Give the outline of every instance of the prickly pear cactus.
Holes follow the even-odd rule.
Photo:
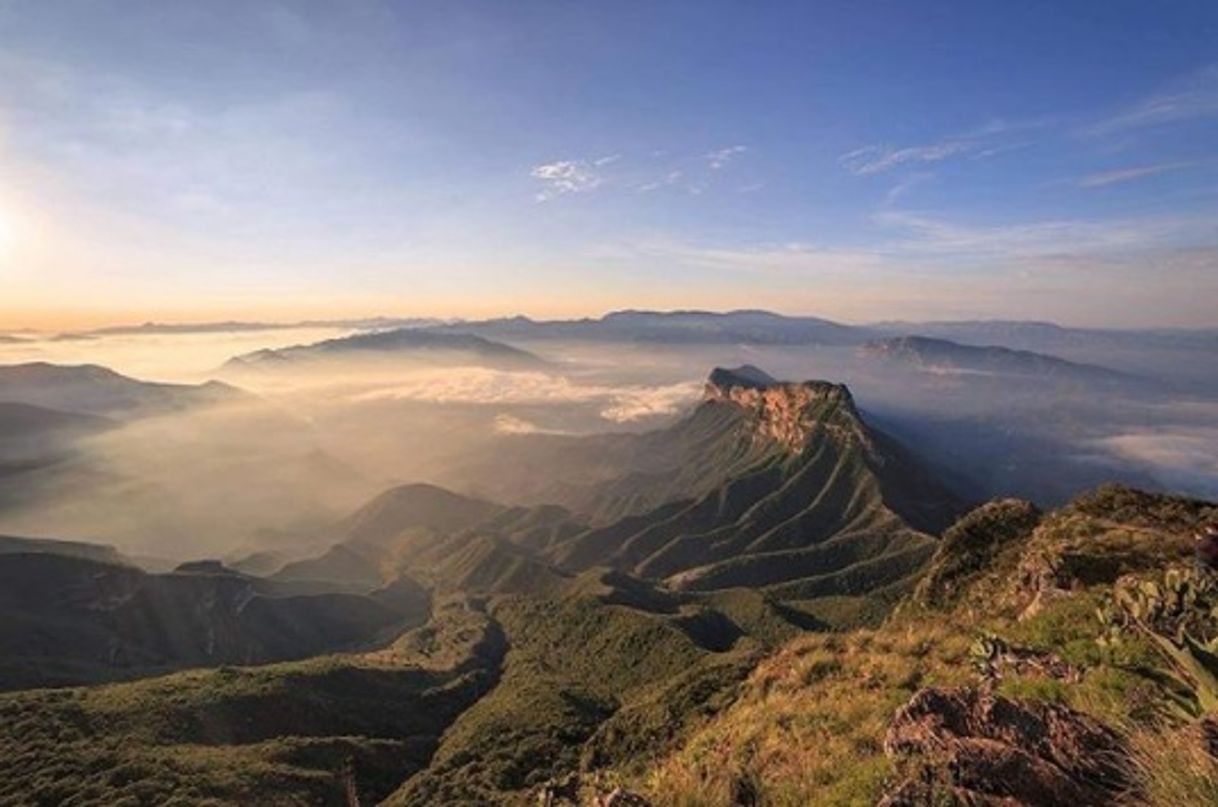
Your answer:
[[[1205,568],[1170,568],[1155,578],[1124,578],[1118,581],[1110,598],[1099,610],[1098,615],[1104,631],[1099,640],[1102,645],[1112,646],[1120,642],[1123,635],[1134,633],[1149,639],[1165,660],[1167,667],[1159,672],[1188,694],[1194,715],[1218,711],[1218,575]]]

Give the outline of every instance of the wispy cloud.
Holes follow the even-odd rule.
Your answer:
[[[993,119],[972,129],[930,143],[900,147],[884,145],[868,145],[843,154],[838,162],[855,175],[866,176],[881,173],[901,166],[936,163],[953,157],[968,155],[977,160],[1030,144],[1026,136],[1018,143],[1004,142],[1010,135],[1042,128],[1049,124],[1048,119],[1017,120]]]
[[[1211,64],[1179,81],[1175,85],[1141,100],[1130,107],[1083,129],[1082,134],[1096,136],[1117,133],[1138,128],[1171,124],[1206,117],[1218,116],[1218,64]]]
[[[919,213],[887,211],[877,215],[878,222],[903,230],[906,236],[888,244],[887,252],[909,256],[941,256],[956,259],[992,259],[1006,261],[1034,257],[1148,249],[1196,240],[1211,241],[1218,237],[1218,225],[1207,216],[1196,215],[1104,220],[1062,219],[990,225],[969,225]]]
[[[880,173],[905,164],[914,163],[934,163],[969,150],[971,144],[960,140],[949,140],[925,145],[893,149],[886,146],[866,146],[843,155],[838,161],[855,175],[865,176]]]
[[[1072,270],[1101,258],[1110,264],[1114,256],[1127,265],[1144,267],[1159,259],[1171,273],[1197,275],[1198,267],[1213,266],[1216,252],[1208,246],[1218,244],[1218,220],[1206,215],[1148,217],[1107,220],[1055,219],[982,225],[963,222],[931,214],[887,209],[875,217],[888,233],[858,245],[797,242],[716,245],[664,238],[643,239],[606,249],[602,257],[633,261],[655,258],[667,263],[732,272],[766,272],[848,280],[895,271],[917,270],[933,272],[975,269],[981,265],[1042,266]]]
[[[800,243],[762,244],[735,246],[710,246],[663,239],[652,239],[631,244],[626,250],[625,257],[648,257],[714,269],[751,272],[762,271],[792,273],[850,273],[879,266],[882,258],[877,252],[865,249],[833,248],[816,244]]]
[[[748,148],[742,145],[734,145],[714,150],[706,155],[707,163],[711,170],[719,170],[724,167],[735,157],[746,152]]]
[[[934,174],[930,172],[915,172],[906,176],[898,182],[889,190],[885,196],[885,205],[891,205],[906,195],[916,186],[929,181],[934,178]]]
[[[566,194],[587,192],[595,189],[603,183],[603,177],[595,169],[619,159],[616,154],[591,160],[561,160],[535,166],[530,170],[530,175],[544,184],[544,188],[535,195],[537,201],[544,202]]]
[[[1136,166],[1089,174],[1081,177],[1074,183],[1081,188],[1094,188],[1127,182],[1187,167],[1190,163],[1180,162],[1174,162],[1151,165]]]
[[[645,183],[639,186],[638,190],[642,192],[648,192],[673,185],[680,181],[684,173],[679,170],[672,170],[663,177],[659,179]]]

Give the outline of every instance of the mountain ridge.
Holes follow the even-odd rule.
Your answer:
[[[505,369],[528,369],[545,367],[545,362],[533,353],[471,333],[459,332],[447,333],[428,328],[407,327],[363,333],[281,348],[268,348],[233,357],[222,366],[221,371],[268,370],[343,358],[362,357],[389,359],[406,357],[453,365],[469,364]]]
[[[868,341],[860,349],[861,356],[908,365],[922,370],[948,372],[967,372],[997,376],[1032,377],[1055,380],[1107,383],[1131,383],[1144,379],[1106,367],[1071,361],[1039,352],[1013,349],[999,345],[970,345],[939,338],[920,336],[902,336]]]

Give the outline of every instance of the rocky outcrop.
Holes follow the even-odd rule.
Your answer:
[[[920,691],[894,715],[883,748],[891,756],[919,755],[923,768],[887,794],[881,803],[890,807],[909,807],[931,803],[952,803],[994,805],[1106,805],[1133,794],[1133,769],[1128,751],[1117,732],[1090,717],[1059,705],[1033,701],[1017,702],[977,688],[948,689],[928,688]]]
[[[778,382],[756,368],[747,366],[730,370],[715,368],[705,387],[704,399],[708,401],[732,403],[748,412],[757,439],[777,442],[792,452],[802,451],[817,427],[870,449],[871,441],[862,424],[847,386],[824,381]]]
[[[586,781],[577,774],[572,773],[559,777],[544,784],[536,791],[536,804],[540,807],[651,807],[651,803],[641,796],[620,786],[608,787],[597,781],[593,777]]]

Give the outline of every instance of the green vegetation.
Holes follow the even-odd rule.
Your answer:
[[[500,651],[487,618],[457,605],[442,610],[430,629],[434,643],[446,649],[437,656],[415,651],[405,641],[387,651],[363,656],[335,656],[262,667],[192,671],[139,682],[83,689],[37,690],[0,695],[0,802],[86,805],[195,803],[346,804],[348,787],[370,800],[382,798],[410,774],[425,766],[444,728],[492,684]]]
[[[769,641],[791,637],[799,631],[785,611],[754,592],[735,592],[701,603],[678,604],[655,593],[647,597],[642,583],[612,573],[577,581],[576,593],[555,597],[506,597],[493,601],[489,609],[510,643],[499,684],[465,713],[446,732],[430,768],[407,781],[390,800],[390,804],[491,803],[526,798],[531,790],[568,771],[613,768],[641,770],[647,761],[676,742],[690,726],[718,712],[730,702],[736,684],[748,675]],[[614,604],[625,600],[656,605],[657,610]]]
[[[591,530],[560,508],[502,508],[421,485],[396,489],[350,519],[346,537],[329,553],[264,582],[207,566],[160,580],[123,566],[98,578],[96,560],[43,556],[44,575],[34,580],[0,556],[13,616],[1,636],[41,636],[57,625],[33,618],[46,599],[91,590],[93,604],[149,588],[131,614],[67,634],[95,654],[118,625],[137,638],[164,636],[306,642],[299,629],[356,614],[338,627],[367,624],[347,604],[396,615],[431,604],[431,621],[370,649],[266,666],[193,670],[131,683],[0,694],[0,801],[45,804],[347,804],[351,798],[405,805],[525,803],[547,793],[623,785],[660,805],[871,805],[899,784],[938,775],[933,788],[951,798],[958,783],[925,751],[888,744],[895,714],[928,687],[962,688],[1013,704],[1056,703],[1118,732],[1138,798],[1160,806],[1208,803],[1218,788],[1218,767],[1206,744],[1218,735],[1218,580],[1208,571],[1186,569],[1194,531],[1218,515],[1210,503],[1108,487],[1048,515],[1021,501],[999,501],[978,508],[935,539],[915,525],[932,516],[907,502],[922,492],[903,456],[857,420],[840,393],[810,421],[807,451],[756,456],[739,431],[716,432],[707,457],[723,452],[750,467],[702,495]],[[396,584],[365,594],[316,594],[315,573],[367,587],[395,578]],[[183,602],[240,602],[231,612],[252,623],[203,620]]]
[[[763,805],[870,804],[924,763],[920,758],[888,756],[883,745],[894,711],[924,686],[981,685],[1017,700],[1058,702],[1118,727],[1129,748],[1140,801],[1163,806],[1212,804],[1218,789],[1218,760],[1212,755],[1214,728],[1208,716],[1198,723],[1177,704],[1192,702],[1191,716],[1208,712],[1215,630],[1212,572],[1164,572],[1189,552],[1192,531],[1216,513],[1209,503],[1108,487],[1040,520],[1025,504],[1006,502],[986,506],[950,530],[915,597],[879,628],[797,638],[755,668],[731,706],[703,723],[678,747],[642,773],[623,771],[624,778],[659,805],[714,805],[747,801]],[[1095,617],[1105,610],[1111,634]]]

